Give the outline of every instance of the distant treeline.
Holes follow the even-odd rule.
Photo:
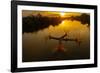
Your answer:
[[[23,33],[26,32],[37,32],[35,31],[41,30],[48,27],[49,25],[53,25],[54,26],[59,24],[60,22],[61,24],[61,20],[62,21],[60,17],[44,17],[39,15],[37,16],[33,16],[23,17],[22,21],[23,19]]]
[[[23,27],[22,30],[23,28],[23,33],[26,32],[36,32],[43,29],[48,27],[49,25],[53,25],[54,26],[60,24],[63,20],[68,19],[74,21],[72,20],[77,20],[81,22],[82,24],[86,24],[86,22],[89,26],[90,24],[90,15],[84,14],[83,14],[80,16],[73,16],[66,18],[62,18],[58,16],[58,17],[53,16],[55,17],[51,16],[53,17],[42,16],[41,14],[39,14],[35,16],[31,16],[23,17],[22,20]]]
[[[80,21],[82,24],[88,24],[89,27],[90,25],[90,15],[83,13],[82,15],[78,16],[73,16],[69,18],[73,21],[74,20]]]

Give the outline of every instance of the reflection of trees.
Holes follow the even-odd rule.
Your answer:
[[[24,17],[22,18],[23,22],[23,33],[26,32],[36,32],[43,29],[48,27],[49,25],[53,25],[54,26],[59,24],[63,21],[62,20],[68,19],[69,20],[73,20],[71,21],[75,20],[79,21],[83,24],[88,24],[89,27],[90,25],[90,15],[83,13],[85,14],[83,14],[79,16],[73,16],[64,18],[58,17],[60,16],[52,17],[54,16],[51,17],[43,16],[40,14],[39,14],[35,16],[30,16]]]

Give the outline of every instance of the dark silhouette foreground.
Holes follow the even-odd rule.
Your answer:
[[[40,14],[39,14],[36,16],[30,16],[24,17],[22,18],[23,30],[23,34],[25,32],[29,33],[27,32],[36,32],[45,28],[49,27],[50,25],[55,26],[59,24],[64,20],[69,20],[74,21],[75,20],[79,21],[83,24],[88,24],[88,28],[90,25],[90,15],[83,13],[85,14],[83,14],[79,16],[75,16],[67,17],[68,18],[64,17],[66,18],[62,18],[59,16],[55,16],[57,17],[53,16],[51,17],[43,16]]]

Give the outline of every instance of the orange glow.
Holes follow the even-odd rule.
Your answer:
[[[61,17],[63,17],[67,14],[62,12],[60,13]]]

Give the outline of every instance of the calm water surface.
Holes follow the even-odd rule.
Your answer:
[[[28,33],[24,33],[22,36],[23,40],[22,38],[23,50],[23,62],[40,61],[44,61],[61,60],[68,60],[85,59],[89,59],[90,57],[90,31],[88,27],[87,28],[87,23],[86,25],[82,25],[81,22],[77,21],[63,20],[65,21],[62,21],[59,25],[55,26],[50,25],[49,27],[42,30],[40,30],[37,32]],[[65,37],[67,38],[71,38],[76,39],[76,38],[80,40],[81,42],[80,46],[77,42],[73,41],[63,41],[63,45],[64,45],[65,52],[61,53],[56,52],[55,49],[57,48],[58,44],[58,40],[50,39],[48,39],[49,34],[50,35],[55,37],[59,37],[58,38],[64,35],[66,33],[69,35]]]

